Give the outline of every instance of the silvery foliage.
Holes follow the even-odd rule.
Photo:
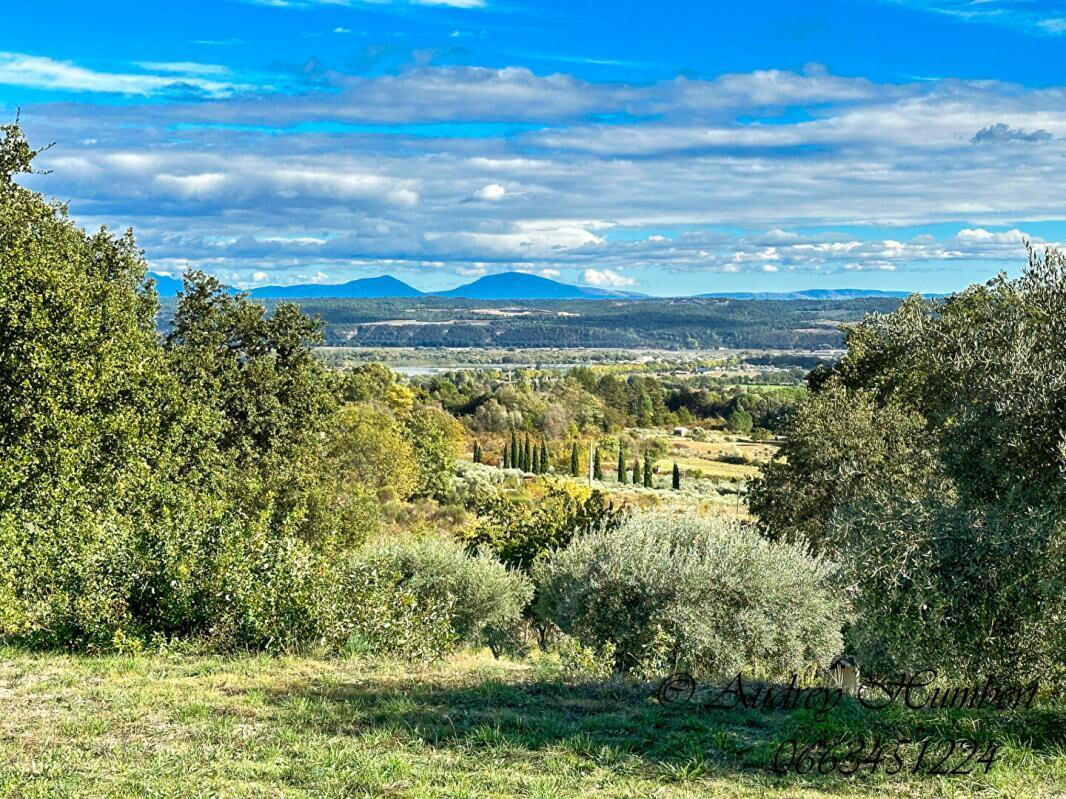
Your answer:
[[[616,669],[650,677],[678,667],[700,674],[719,676],[744,671],[780,676],[816,663],[824,664],[841,649],[841,629],[846,619],[846,604],[833,587],[835,566],[825,559],[811,556],[802,545],[768,542],[752,528],[720,518],[685,514],[647,513],[632,516],[613,532],[592,531],[537,562],[534,568],[539,613],[586,646],[614,645]]]

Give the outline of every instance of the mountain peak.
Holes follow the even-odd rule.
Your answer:
[[[482,276],[472,282],[447,291],[432,292],[435,296],[459,298],[495,300],[518,299],[596,299],[643,296],[637,294],[571,285],[530,273],[520,272],[506,272]]]

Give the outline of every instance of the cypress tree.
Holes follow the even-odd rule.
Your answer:
[[[530,472],[534,471],[531,444],[528,432],[525,437],[524,452],[524,459],[525,471]]]
[[[619,483],[625,483],[626,481],[625,467],[623,450],[620,443],[618,452],[617,469],[617,479]]]
[[[644,488],[653,488],[653,473],[651,459],[646,455],[644,460],[643,479]]]
[[[475,439],[473,450],[473,463],[481,463],[482,457],[481,450],[479,442]]]
[[[570,471],[572,476],[579,476],[579,455],[577,442],[573,442],[572,446],[570,462]]]
[[[544,474],[548,472],[548,456],[545,442],[542,438],[540,449],[540,473]]]
[[[505,443],[503,452],[502,461],[502,468],[506,469],[510,469],[510,450],[509,445]]]
[[[680,490],[680,472],[678,466],[675,461],[673,465],[672,482],[672,486],[674,490]]]
[[[598,448],[594,451],[593,474],[595,480],[603,480],[600,452]]]
[[[515,430],[512,428],[511,439],[510,464],[511,468],[518,468],[520,465],[520,461],[518,458],[518,449],[517,436]]]
[[[631,481],[633,485],[638,485],[641,481],[639,458],[634,460],[632,471],[632,477]]]

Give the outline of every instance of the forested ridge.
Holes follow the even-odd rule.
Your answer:
[[[815,349],[840,347],[844,340],[838,325],[857,321],[867,312],[890,312],[901,302],[892,298],[867,298],[840,300],[742,300],[707,298],[624,300],[477,300],[424,297],[416,299],[322,299],[294,300],[305,313],[323,319],[325,343],[335,346],[562,347],[605,347],[685,349],[710,348],[778,348]],[[161,319],[164,325],[174,301],[163,301]],[[259,300],[269,309],[277,306],[278,300]],[[504,311],[506,316],[489,315],[485,310]]]

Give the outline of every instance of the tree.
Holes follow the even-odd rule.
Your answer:
[[[978,679],[997,672],[1032,678],[1066,661],[1066,637],[1060,620],[1066,616],[1066,485],[1062,420],[1066,411],[1066,256],[1049,249],[1042,256],[1030,251],[1028,266],[1016,281],[1003,276],[940,301],[911,296],[889,315],[872,315],[847,332],[847,355],[831,370],[822,370],[788,425],[781,456],[753,486],[748,503],[770,537],[805,539],[839,563],[857,614],[849,629],[849,646],[867,667],[883,672],[935,668]]]
[[[526,433],[523,451],[524,463],[524,470],[527,472],[533,472],[533,454],[530,437],[528,433]]]
[[[677,463],[675,461],[673,465],[672,478],[672,486],[673,490],[680,490],[680,485],[681,477],[679,468]]]
[[[752,415],[742,408],[736,408],[726,417],[727,426],[730,431],[746,435],[751,432],[753,425]]]
[[[510,459],[510,449],[509,445],[505,443],[502,458],[502,466],[505,470],[511,468]]]
[[[619,444],[617,464],[617,479],[620,484],[626,482],[626,472],[624,458],[624,452],[623,447]]]
[[[410,411],[414,402],[414,392],[401,382],[398,374],[379,362],[363,364],[351,371],[339,374],[337,392],[338,398],[343,402],[351,403],[370,402],[382,402],[398,415],[402,415]]]
[[[560,478],[548,478],[544,495],[534,504],[496,493],[477,498],[475,509],[479,522],[467,539],[469,551],[474,552],[487,545],[505,565],[526,574],[530,573],[537,557],[549,550],[565,545],[575,536],[589,531],[614,529],[622,520],[622,512],[614,507],[604,493]]]
[[[265,308],[241,294],[232,294],[216,279],[199,272],[187,273],[166,345],[170,361],[188,397],[201,406],[211,408],[220,418],[216,445],[233,456],[240,468],[293,472],[306,467],[335,407],[324,367],[314,358],[312,347],[322,342],[319,323],[301,313],[297,304],[280,303],[271,317],[266,316]]]
[[[511,429],[511,467],[513,468],[520,469],[522,464],[521,454],[519,450],[518,440],[516,432],[514,428]]]
[[[600,452],[599,448],[596,448],[594,453],[593,474],[594,479],[599,480],[603,480]]]
[[[580,476],[580,471],[579,452],[576,440],[572,445],[570,460],[570,472],[572,476]]]
[[[3,126],[0,137],[0,638],[14,637],[37,645],[110,649],[119,641],[148,642],[153,636],[210,638],[220,646],[284,648],[319,638],[317,603],[325,593],[323,553],[369,519],[365,488],[331,475],[336,387],[310,349],[320,340],[318,324],[291,305],[280,305],[272,315],[200,274],[188,274],[168,340],[161,341],[155,324],[159,305],[133,234],[85,233],[70,221],[64,207],[18,185],[14,177],[29,172],[34,154],[17,126]]]
[[[482,463],[482,455],[480,443],[475,439],[473,449],[473,463]]]
[[[415,452],[418,469],[418,478],[415,495],[442,499],[446,495],[449,482],[455,470],[454,460],[461,450],[465,434],[460,424],[448,413],[438,408],[420,407],[410,414],[405,423],[407,436]]]
[[[647,455],[645,455],[643,473],[643,484],[645,488],[653,488],[653,472],[651,458]]]
[[[344,405],[335,417],[330,434],[328,455],[332,463],[331,470],[339,481],[373,490],[391,489],[403,500],[415,493],[419,478],[415,451],[407,437],[403,426],[384,408],[366,403]]]
[[[638,485],[641,481],[641,473],[639,457],[633,461],[631,480],[632,485]]]

